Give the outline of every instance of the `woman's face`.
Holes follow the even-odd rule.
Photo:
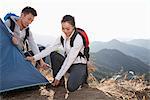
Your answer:
[[[74,25],[73,27],[69,22],[62,22],[62,31],[65,33],[66,37],[69,37],[72,33],[74,29]]]

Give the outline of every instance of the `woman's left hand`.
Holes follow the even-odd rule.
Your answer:
[[[53,83],[51,84],[54,86],[58,86],[60,82],[60,80],[55,79]]]

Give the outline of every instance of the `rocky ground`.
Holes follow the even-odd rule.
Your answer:
[[[136,77],[136,79],[128,80],[126,78],[116,79],[111,79],[113,78],[107,79],[103,79],[99,81],[98,82],[92,74],[89,74],[88,81],[88,85],[83,86],[80,90],[75,91],[75,92],[67,94],[67,93],[66,89],[62,86],[55,88],[57,87],[52,87],[51,85],[43,86],[38,86],[21,89],[7,92],[1,94],[0,96],[0,100],[65,100],[65,98],[68,100],[150,100],[150,83],[146,81],[144,81],[143,77],[139,76],[140,77]],[[46,77],[50,80],[52,78]]]

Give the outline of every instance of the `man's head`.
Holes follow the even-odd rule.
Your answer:
[[[62,31],[67,35],[65,36],[69,37],[75,28],[75,20],[73,16],[69,15],[65,15],[62,19],[61,23],[62,25]]]
[[[22,27],[25,28],[30,24],[31,24],[34,19],[35,16],[36,18],[37,14],[37,13],[35,9],[31,7],[27,7],[29,6],[26,7],[22,10],[20,18]]]

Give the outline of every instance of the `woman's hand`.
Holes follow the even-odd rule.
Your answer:
[[[60,82],[60,80],[55,79],[53,83],[51,84],[54,86],[58,86]]]
[[[34,62],[34,57],[30,56],[27,56],[26,59],[27,60],[32,62],[33,60]]]
[[[40,62],[40,66],[45,68],[49,67],[49,64],[45,63],[41,58]]]

